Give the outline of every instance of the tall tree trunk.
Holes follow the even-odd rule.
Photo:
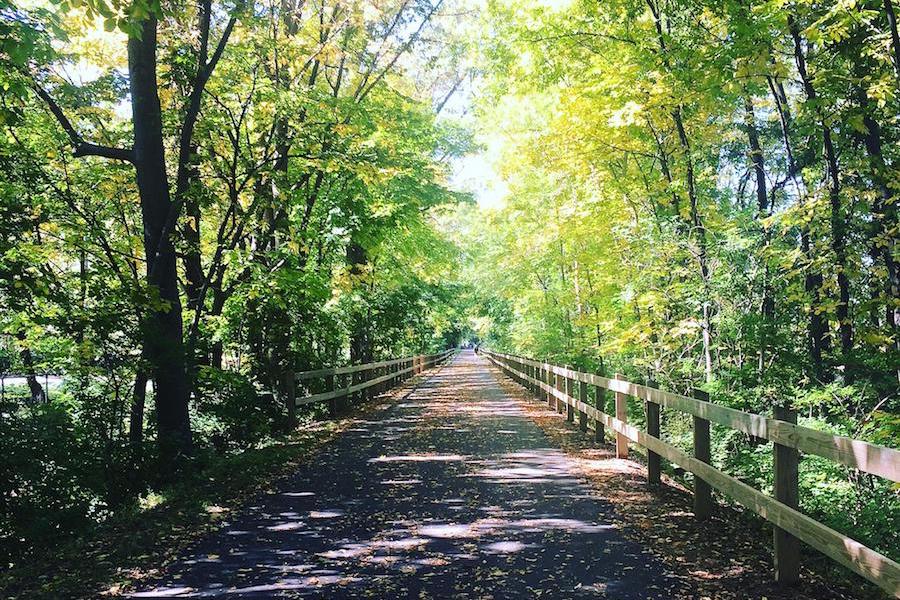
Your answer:
[[[765,159],[760,142],[759,135],[756,125],[754,107],[749,92],[745,98],[745,124],[750,150],[750,158],[756,180],[757,216],[761,229],[763,240],[763,247],[767,248],[770,243],[770,236],[768,228],[762,221],[772,215],[765,170]],[[764,369],[770,339],[774,325],[775,300],[771,282],[771,275],[768,261],[764,255],[763,260],[765,264],[763,271],[762,294],[760,310],[762,321],[761,334],[759,339],[758,358],[758,372],[761,376]]]
[[[205,274],[202,267],[200,240],[201,217],[200,202],[195,189],[199,183],[199,172],[197,166],[197,145],[194,139],[194,131],[200,114],[202,98],[207,84],[227,44],[236,22],[236,15],[230,17],[210,58],[210,33],[212,18],[212,0],[197,0],[199,43],[195,72],[190,83],[190,92],[186,100],[179,136],[177,165],[175,183],[175,197],[176,211],[184,204],[187,220],[182,229],[186,248],[184,255],[185,286],[189,310],[200,311],[201,296],[205,285]]]
[[[186,248],[183,257],[187,308],[194,313],[193,325],[185,348],[187,383],[189,391],[196,392],[197,364],[208,364],[209,352],[196,353],[197,337],[194,326],[198,327],[203,308],[204,295],[207,287],[206,274],[203,270],[201,244],[201,209],[198,195],[200,179],[198,167],[198,147],[194,139],[195,128],[200,114],[202,99],[206,86],[227,44],[236,22],[236,15],[230,17],[210,58],[210,33],[212,18],[212,0],[197,0],[199,43],[195,72],[190,83],[190,91],[185,105],[178,146],[178,158],[175,181],[174,217],[178,216],[181,206],[185,206],[186,220],[181,229]]]
[[[143,442],[144,415],[146,400],[146,387],[148,382],[146,370],[143,365],[138,367],[135,378],[132,401],[129,418],[129,440],[132,444],[140,446]]]
[[[884,6],[889,28],[891,40],[891,45],[893,53],[892,58],[896,76],[900,81],[900,35],[898,35],[898,27],[896,15],[891,0],[883,0]]]
[[[702,342],[705,378],[707,382],[711,382],[713,378],[711,306],[710,272],[708,261],[707,232],[699,211],[699,200],[696,189],[693,161],[689,142],[684,125],[680,105],[671,113],[678,135],[679,142],[685,158],[686,174],[690,212],[691,230],[691,236],[697,240],[698,250],[697,258],[703,287],[702,312]]]
[[[205,282],[205,275],[202,264],[202,257],[200,245],[201,212],[199,200],[194,188],[200,180],[195,158],[197,150],[196,145],[192,145],[190,164],[178,169],[185,168],[184,180],[176,188],[176,193],[183,198],[186,219],[182,229],[185,247],[183,258],[185,280],[184,284],[188,311],[202,310],[199,304]]]
[[[799,244],[807,266],[804,270],[804,290],[811,301],[807,324],[807,349],[812,367],[812,376],[819,381],[830,381],[830,373],[825,370],[824,359],[831,346],[831,340],[824,318],[817,308],[822,303],[822,288],[824,280],[820,271],[813,267],[814,261],[810,229],[805,220],[800,226]],[[769,76],[768,81],[779,117],[784,147],[788,162],[789,177],[797,184],[799,198],[805,203],[806,191],[807,187],[793,151],[793,145],[791,141],[792,119],[783,84],[774,76]]]
[[[849,313],[850,301],[850,290],[846,250],[846,222],[842,208],[840,194],[840,178],[838,160],[832,137],[832,131],[820,109],[817,105],[816,110],[821,129],[826,170],[828,195],[830,204],[831,248],[835,256],[839,297],[836,314],[839,325],[844,376],[848,380],[852,380],[851,354],[853,346],[853,328]],[[793,42],[795,60],[807,100],[816,105],[818,98],[810,77],[808,73],[798,24],[792,15],[788,15],[788,23]]]
[[[350,349],[350,359],[354,365],[373,361],[373,354],[371,344],[370,326],[368,320],[369,314],[354,314],[354,322],[352,326]],[[362,277],[365,273],[368,261],[366,250],[362,245],[352,240],[347,246],[346,255],[346,261],[350,269],[351,277],[358,278]],[[360,284],[355,280],[354,285]]]
[[[707,232],[699,211],[699,202],[696,185],[692,152],[684,124],[681,104],[677,104],[670,114],[674,124],[682,154],[685,162],[687,191],[688,191],[690,228],[689,237],[695,238],[698,246],[697,258],[703,287],[702,310],[702,346],[705,378],[707,382],[711,382],[713,378],[712,339],[712,310],[708,253]],[[660,56],[666,68],[671,71],[667,47],[663,30],[662,17],[658,3],[653,0],[645,0],[653,16]]]
[[[24,344],[26,337],[24,333],[21,332],[17,334],[17,339],[23,344],[19,354],[25,371],[26,383],[29,389],[30,399],[31,404],[39,404],[45,402],[47,398],[43,386],[38,382],[34,362],[34,358],[32,353],[30,347]]]
[[[888,183],[887,168],[883,155],[881,127],[873,115],[873,109],[864,91],[860,89],[857,94],[858,102],[863,113],[863,121],[866,131],[862,136],[869,160],[870,175],[878,193],[872,209],[873,216],[871,226],[869,254],[873,261],[883,260],[887,273],[887,281],[877,287],[883,289],[886,294],[885,321],[893,337],[893,350],[900,355],[900,275],[894,253],[896,242],[894,232],[897,225],[897,215],[896,200]],[[900,366],[896,372],[900,380]]]
[[[183,341],[182,309],[178,289],[175,248],[166,230],[172,208],[166,170],[160,103],[158,95],[156,60],[157,40],[157,20],[152,16],[141,23],[141,36],[128,39],[128,58],[134,134],[134,162],[142,212],[144,240],[149,286],[159,299],[147,313],[143,326],[144,343],[148,360],[151,365],[156,388],[156,417],[161,455],[169,460],[180,453],[190,453],[192,443],[188,410],[188,392]]]

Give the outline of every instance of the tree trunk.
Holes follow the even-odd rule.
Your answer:
[[[201,296],[205,281],[205,275],[202,264],[202,259],[200,247],[200,236],[201,214],[199,200],[192,188],[199,180],[199,175],[195,164],[191,164],[187,169],[185,189],[179,193],[183,194],[186,220],[182,228],[185,247],[183,258],[185,281],[185,289],[188,310],[194,311],[202,309],[199,305]],[[197,147],[192,146],[195,153]]]
[[[823,284],[823,275],[817,270],[813,270],[812,242],[808,225],[804,222],[800,226],[800,243],[801,251],[807,264],[804,277],[804,290],[810,299],[809,318],[807,322],[807,349],[812,366],[812,376],[820,381],[830,381],[830,374],[824,369],[824,355],[830,350],[831,340],[823,316],[815,308],[821,304],[821,291]],[[768,81],[779,117],[785,151],[788,161],[788,170],[790,178],[798,184],[798,197],[805,203],[806,186],[801,172],[795,159],[791,140],[792,120],[783,84],[776,78],[769,76]]]
[[[141,36],[128,38],[128,57],[134,133],[134,162],[142,212],[145,253],[147,260],[148,285],[159,298],[148,312],[143,324],[144,346],[156,386],[156,417],[161,455],[165,460],[191,451],[191,435],[188,410],[188,392],[183,341],[182,309],[178,289],[175,248],[166,229],[172,207],[166,170],[160,104],[158,94],[156,60],[157,38],[157,19],[151,16],[141,23]]]
[[[144,413],[146,400],[147,372],[142,365],[136,372],[129,422],[129,441],[135,445],[141,445],[143,441]]]
[[[360,364],[372,362],[373,356],[371,345],[371,338],[369,328],[368,315],[355,315],[350,343],[350,358],[352,364]],[[352,277],[358,278],[364,275],[368,260],[365,248],[354,240],[347,245],[346,260],[350,268],[350,273]]]
[[[900,277],[897,263],[894,257],[895,236],[891,234],[897,224],[897,210],[893,192],[888,184],[887,167],[883,157],[881,127],[872,115],[872,109],[864,90],[859,90],[857,97],[863,113],[863,123],[866,129],[863,139],[869,160],[870,175],[878,193],[872,209],[872,218],[869,253],[874,263],[880,258],[884,261],[887,273],[887,281],[878,286],[886,291],[887,303],[885,310],[885,322],[894,339],[893,350],[900,353]],[[900,380],[900,366],[897,371]]]
[[[891,0],[884,0],[884,5],[891,37],[891,45],[893,53],[893,62],[896,76],[900,81],[900,35],[898,35],[898,27],[895,12]]]
[[[703,285],[702,316],[702,343],[705,378],[708,383],[713,380],[711,305],[710,274],[708,262],[707,235],[706,229],[699,212],[699,200],[697,195],[692,155],[689,142],[683,122],[680,105],[672,112],[672,116],[686,164],[686,176],[690,210],[691,232],[690,237],[696,237],[698,248],[697,258]]]
[[[713,378],[711,306],[710,274],[708,262],[707,232],[699,211],[699,201],[697,193],[692,153],[684,124],[681,105],[677,104],[671,112],[671,117],[674,124],[685,163],[687,188],[690,212],[689,216],[691,229],[687,235],[696,238],[698,246],[697,258],[703,285],[702,312],[702,347],[705,376],[706,382],[711,382]],[[671,70],[662,24],[662,17],[659,6],[651,0],[645,0],[653,16],[659,50],[663,63],[667,69]]]
[[[840,196],[840,177],[837,156],[833,142],[831,129],[818,107],[816,111],[820,122],[825,160],[828,192],[830,207],[830,222],[832,231],[831,248],[835,256],[839,297],[836,314],[839,325],[844,376],[848,381],[852,379],[851,353],[853,346],[853,328],[849,313],[850,299],[850,288],[847,270],[846,245],[846,221],[843,215]],[[788,15],[788,23],[793,42],[795,60],[807,100],[816,105],[817,95],[808,73],[798,25],[792,15]]]
[[[756,181],[757,211],[757,217],[760,222],[764,249],[770,245],[770,236],[768,228],[761,222],[771,215],[771,209],[767,185],[765,169],[765,159],[761,146],[755,120],[755,112],[750,94],[745,97],[745,123],[750,151],[750,158]],[[768,261],[763,256],[764,267],[763,271],[762,294],[760,309],[762,319],[761,334],[759,339],[757,371],[760,376],[764,370],[766,357],[774,324],[775,302],[774,294],[771,283],[771,277]]]
[[[30,347],[24,345],[20,352],[20,357],[25,370],[26,382],[29,389],[31,404],[35,405],[45,402],[47,398],[43,387],[38,381],[34,366],[34,359]],[[24,333],[19,333],[17,336],[20,342],[24,341],[25,337]]]

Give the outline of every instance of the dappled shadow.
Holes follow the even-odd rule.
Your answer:
[[[506,395],[497,384],[497,373],[472,353],[463,353],[451,364],[432,373],[375,419],[359,420],[281,488],[260,496],[222,530],[198,543],[189,554],[169,568],[162,579],[132,597],[258,598],[314,596],[328,598],[383,597],[533,597],[539,592],[548,597],[664,598],[687,594],[676,579],[639,546],[626,540],[612,523],[610,506],[597,499],[563,452],[550,446],[540,429],[525,414],[519,401]]]

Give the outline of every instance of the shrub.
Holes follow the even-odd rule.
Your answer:
[[[255,444],[271,433],[276,424],[283,418],[281,408],[270,394],[262,393],[242,374],[210,367],[200,367],[198,374],[197,387],[199,396],[195,404],[195,413],[192,418],[198,443],[210,443],[221,450],[231,447],[246,447]]]

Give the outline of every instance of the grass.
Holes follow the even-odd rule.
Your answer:
[[[314,423],[261,447],[227,454],[202,454],[195,463],[200,465],[194,473],[175,484],[149,493],[74,539],[67,539],[0,575],[0,598],[52,599],[115,596],[131,589],[136,583],[153,575],[194,540],[215,529],[225,517],[293,471],[342,428],[346,420]]]

